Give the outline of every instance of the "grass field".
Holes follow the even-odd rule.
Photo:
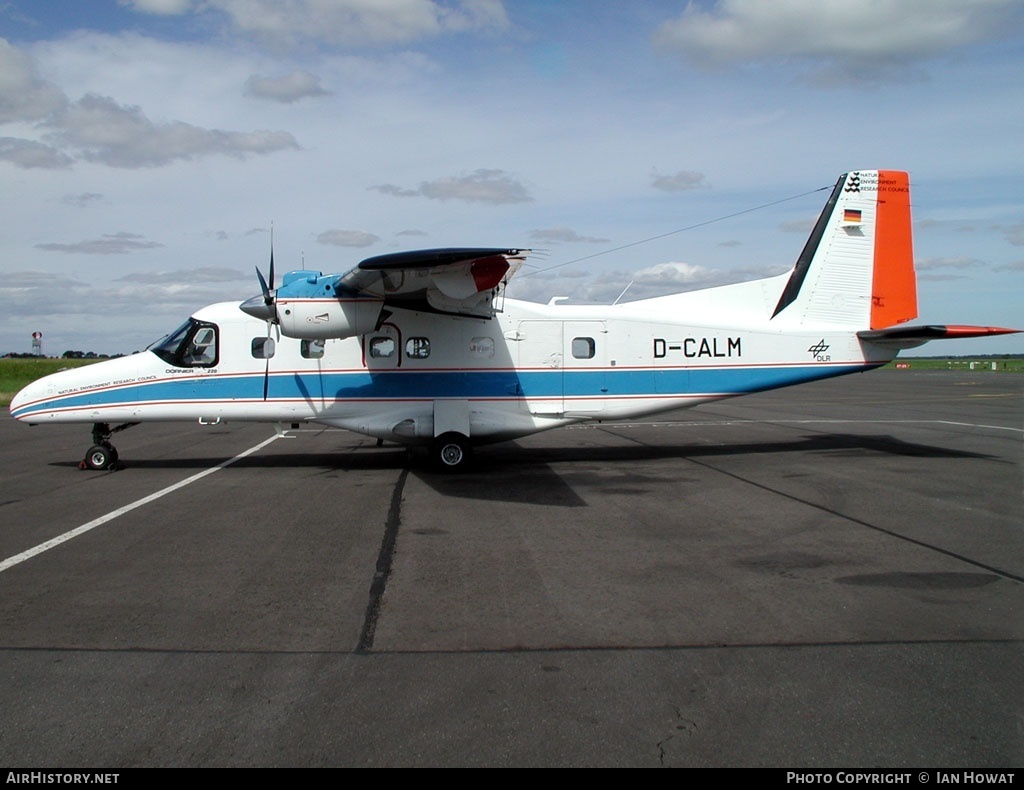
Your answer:
[[[913,370],[944,370],[965,371],[981,373],[1002,372],[1019,373],[1024,372],[1024,358],[976,358],[962,357],[960,358],[900,358],[890,363],[885,367],[890,368],[909,366]]]
[[[30,359],[0,358],[0,406],[8,406],[13,397],[22,387],[43,376],[69,368],[92,364],[100,360],[53,359],[46,358]],[[910,370],[944,370],[969,371],[981,375],[995,373],[1024,373],[1024,358],[994,359],[982,359],[960,358],[950,359],[928,358],[901,358],[885,367],[892,368],[909,364]],[[993,372],[993,362],[997,366]]]

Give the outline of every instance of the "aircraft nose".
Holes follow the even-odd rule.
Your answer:
[[[268,304],[266,298],[262,295],[258,295],[250,298],[241,303],[239,306],[242,311],[255,318],[267,321],[274,321],[277,319],[275,303],[271,302]]]
[[[36,381],[27,385],[23,388],[12,398],[9,408],[10,414],[16,419],[22,420],[27,416],[23,413],[25,406],[38,399],[44,394],[42,389]]]

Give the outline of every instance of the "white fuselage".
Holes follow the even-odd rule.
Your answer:
[[[764,319],[786,276],[713,290],[728,291],[728,300],[706,300],[698,292],[611,306],[543,305],[505,300],[502,311],[487,319],[394,309],[376,330],[357,337],[311,341],[277,336],[266,323],[241,313],[236,303],[221,303],[201,310],[192,317],[192,347],[172,353],[146,352],[48,376],[20,392],[10,407],[14,417],[27,423],[187,421],[317,422],[409,444],[424,443],[447,431],[462,433],[475,442],[499,441],[578,421],[630,419],[717,399],[849,373],[886,363],[895,352],[860,341],[850,327],[802,328]]]

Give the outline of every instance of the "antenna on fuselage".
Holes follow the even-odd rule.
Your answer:
[[[618,303],[629,289],[634,283],[632,279],[613,302],[612,305],[614,305]]]

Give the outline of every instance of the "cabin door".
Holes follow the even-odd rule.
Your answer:
[[[604,410],[607,393],[608,357],[607,326],[605,321],[568,321],[563,323],[563,407],[566,414],[575,415],[589,415]]]
[[[519,323],[515,337],[517,352],[517,373],[521,392],[530,413],[540,415],[561,415],[563,411],[563,321],[525,320]]]
[[[606,381],[608,358],[606,321],[572,321],[524,320],[519,323],[516,337],[518,352],[517,372],[529,412],[540,415],[563,414],[587,415],[603,410],[607,391]]]

